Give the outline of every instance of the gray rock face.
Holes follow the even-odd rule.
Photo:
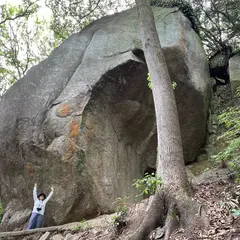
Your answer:
[[[7,225],[7,229],[9,230],[13,230],[19,227],[20,226],[26,225],[26,223],[27,223],[31,213],[31,210],[29,209],[25,209],[27,210],[18,211],[14,212],[14,213],[9,220]]]
[[[24,210],[20,211],[16,211],[16,207],[15,209],[14,206],[12,208],[8,206],[8,210],[6,210],[4,216],[2,220],[2,226],[3,230],[8,231],[17,230],[21,230],[22,227],[27,225],[27,223],[29,219],[31,213],[31,209],[28,208]],[[19,228],[20,226],[20,229]]]
[[[235,94],[237,89],[240,85],[240,55],[236,55],[232,57],[229,62],[229,72],[231,85],[232,93]]]
[[[105,212],[111,212],[116,198],[125,196],[134,197],[136,193],[132,185],[134,179],[141,177],[146,169],[155,167],[157,141],[154,110],[151,90],[147,86],[147,69],[141,47],[136,9],[132,9],[94,22],[79,33],[73,35],[57,48],[47,59],[31,69],[24,78],[16,83],[4,96],[0,103],[0,197],[5,208],[11,204],[11,210],[20,205],[22,209],[32,206],[32,188],[35,181],[43,192],[50,190],[50,184],[55,188],[55,192],[47,207],[45,224],[57,224],[89,217]],[[194,161],[205,138],[205,130],[210,88],[208,65],[200,39],[192,29],[188,20],[176,9],[154,8],[157,27],[172,80],[177,83],[176,94],[183,141],[185,159],[186,163]]]

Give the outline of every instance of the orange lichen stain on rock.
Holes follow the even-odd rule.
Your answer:
[[[79,121],[77,119],[73,119],[70,125],[70,129],[69,136],[70,138],[74,138],[78,136],[79,134],[80,127],[79,125]]]
[[[70,124],[68,138],[67,148],[66,148],[64,156],[63,155],[63,160],[68,160],[72,158],[77,151],[78,149],[78,139],[80,128],[78,119],[73,119]]]
[[[62,104],[57,108],[56,112],[57,110],[57,114],[56,115],[60,117],[66,117],[70,115],[71,113],[71,108],[69,104],[65,103],[66,104]]]
[[[30,163],[26,163],[25,166],[25,167],[29,176],[33,176],[35,171],[34,169],[34,165]]]

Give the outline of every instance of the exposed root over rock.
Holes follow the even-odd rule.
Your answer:
[[[179,227],[186,228],[190,226],[197,221],[203,228],[207,226],[206,222],[205,214],[199,214],[203,212],[203,210],[199,204],[194,201],[186,194],[181,194],[181,196],[174,195],[178,197],[171,197],[167,194],[162,191],[154,196],[152,201],[150,202],[144,218],[142,222],[135,232],[127,239],[132,240],[142,240],[149,239],[149,236],[152,231],[159,226],[164,227],[165,233],[164,240],[168,240],[173,232]],[[199,208],[201,210],[199,213]]]

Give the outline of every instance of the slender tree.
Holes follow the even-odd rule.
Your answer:
[[[159,225],[166,225],[165,239],[168,239],[174,229],[180,223],[182,227],[189,226],[193,218],[197,211],[197,205],[190,199],[191,191],[190,185],[187,178],[184,161],[182,143],[176,103],[171,81],[163,52],[160,43],[155,24],[153,12],[149,0],[136,0],[137,9],[139,17],[143,48],[148,69],[151,77],[156,116],[158,141],[157,174],[161,176],[163,184],[157,191],[151,202],[146,215],[142,223],[139,228],[133,236],[131,236],[131,240],[142,240],[146,238],[153,229]],[[168,213],[166,219],[163,218],[166,212]]]

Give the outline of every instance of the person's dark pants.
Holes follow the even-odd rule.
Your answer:
[[[33,212],[32,212],[29,222],[28,227],[27,225],[27,230],[31,229],[40,228],[42,225],[44,216],[40,214]]]

